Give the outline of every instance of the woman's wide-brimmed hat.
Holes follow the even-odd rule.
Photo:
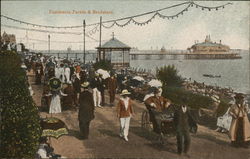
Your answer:
[[[124,89],[121,94],[122,95],[130,95],[131,93],[126,89]]]
[[[89,86],[89,82],[85,82],[81,84],[81,87],[86,88]]]
[[[55,77],[54,77],[50,79],[49,82],[49,86],[52,91],[56,91],[60,90],[62,86],[62,82],[60,81],[61,80]]]
[[[234,97],[236,99],[244,99],[244,94],[240,93],[236,93]]]

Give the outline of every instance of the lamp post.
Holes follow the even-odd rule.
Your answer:
[[[48,53],[50,53],[50,35],[48,35]]]
[[[85,50],[85,32],[86,24],[84,19],[83,22],[83,55],[84,53],[83,61],[85,65],[86,56],[85,53],[86,55]]]
[[[98,52],[99,56],[98,59],[100,62],[101,58],[101,42],[102,28],[102,17],[100,17],[100,28],[99,41],[99,54]]]

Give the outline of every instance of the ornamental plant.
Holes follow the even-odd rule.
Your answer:
[[[163,83],[163,87],[167,86],[168,87],[173,87],[171,86],[177,87],[181,87],[183,82],[184,82],[184,81],[180,75],[178,75],[178,71],[175,67],[174,65],[170,65],[162,67],[156,69],[156,77]]]
[[[0,56],[0,103],[1,101],[0,108],[1,117],[0,120],[0,127],[1,131],[0,136],[0,158],[34,158],[36,152],[38,148],[38,141],[41,134],[41,129],[39,119],[38,109],[29,93],[28,86],[27,78],[25,72],[21,67],[21,59],[19,55],[15,52],[9,51],[1,51]]]

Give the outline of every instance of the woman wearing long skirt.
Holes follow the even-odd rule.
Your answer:
[[[244,98],[243,94],[239,93],[237,93],[235,97],[236,102],[235,105],[232,106],[229,112],[230,115],[232,115],[232,121],[231,126],[229,131],[229,135],[231,139],[232,145],[236,147],[242,147],[246,148],[248,147],[248,143],[250,140],[250,125],[249,120],[247,115],[249,107],[244,103]]]
[[[61,113],[61,101],[60,97],[63,96],[67,96],[67,94],[65,94],[60,91],[55,91],[57,92],[51,92],[51,94],[48,94],[52,96],[50,106],[49,113]]]

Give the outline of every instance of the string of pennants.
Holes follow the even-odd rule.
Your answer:
[[[45,30],[41,29],[31,28],[20,27],[9,25],[2,24],[1,27],[11,28],[21,30],[33,31],[45,33],[49,33],[62,34],[79,35],[81,35],[84,33],[80,32],[73,32],[59,31]],[[99,31],[99,25],[96,25],[96,26],[85,34],[87,37],[91,38],[96,41],[99,41],[97,40],[92,38],[91,36],[97,32]]]
[[[109,27],[103,24],[108,22],[103,22],[102,25],[105,28],[111,28],[115,25],[119,27],[123,27],[131,23],[131,22],[137,25],[141,26],[145,25],[149,23],[157,16],[163,19],[167,19],[170,20],[176,18],[180,17],[179,16],[184,14],[184,12],[187,12],[190,7],[194,7],[195,6],[197,8],[201,8],[202,10],[206,10],[210,11],[212,10],[216,10],[216,11],[222,8],[225,8],[226,5],[230,5],[233,3],[226,3],[226,4],[214,7],[210,7],[199,5],[194,2],[184,2],[186,3],[181,3],[181,4],[169,7],[154,11],[153,14],[153,16],[147,20],[143,22],[138,22],[133,18],[138,17],[138,16],[134,16],[120,19],[111,21],[109,21],[109,23],[112,22],[112,23]],[[169,16],[161,14],[160,11],[171,8],[181,5],[185,5],[183,4],[188,4],[188,6],[176,14],[174,15]],[[119,24],[118,21],[124,20],[127,19],[129,20],[123,24]],[[139,16],[143,16],[145,15],[152,14],[152,12],[147,12],[149,13],[140,14]]]
[[[83,43],[83,41],[56,41],[52,40],[51,42],[56,43],[73,43],[71,44],[76,43]],[[48,41],[49,40],[36,39],[32,38],[28,38],[28,40],[35,41],[42,43],[46,43],[47,45]],[[26,40],[26,37],[22,37],[24,38],[16,38],[22,40]],[[102,42],[106,42],[108,40],[102,40]],[[88,42],[94,42],[92,41],[85,41]]]
[[[178,4],[160,9],[133,16],[129,17],[112,20],[102,22],[102,26],[106,28],[110,28],[116,25],[120,27],[123,27],[131,23],[131,22],[137,25],[141,25],[140,26],[148,24],[150,22],[157,16],[164,19],[171,19],[178,18],[178,16],[183,15],[189,8],[194,6],[197,8],[201,8],[202,10],[206,10],[210,11],[213,10],[217,10],[223,8],[228,5],[233,4],[231,3],[227,3],[223,5],[212,7],[204,6],[194,3],[196,2],[190,1],[188,2],[186,2]],[[55,26],[43,25],[26,22],[9,17],[1,14],[1,17],[11,20],[18,23],[23,24],[29,25],[35,27],[40,27],[56,29],[65,29],[82,28],[83,26],[84,25],[70,26]],[[172,8],[179,6],[185,5],[188,4],[188,6],[184,9],[178,13],[174,15],[169,16],[161,14],[160,11],[166,10]],[[134,19],[134,18],[139,17],[146,15],[150,15],[148,14],[153,14],[153,16],[144,22],[139,22]],[[98,23],[87,24],[86,27],[91,26],[95,26],[90,32],[90,34],[93,34],[97,29],[100,24],[100,22]],[[123,24],[119,24],[118,21],[122,21],[123,20],[128,20],[127,22]],[[103,25],[107,23],[113,23],[109,26]],[[49,32],[57,33],[59,32],[56,32],[51,31]],[[81,33],[76,34],[79,35],[83,33]],[[37,28],[36,32],[38,30]]]
[[[222,9],[226,7],[225,6],[233,4],[231,3],[227,3],[223,5],[211,7],[199,5],[192,1],[188,1],[190,2],[186,2],[174,5],[160,9],[149,12],[144,13],[128,17],[112,20],[104,21],[97,23],[87,24],[86,27],[93,26],[95,26],[87,32],[86,31],[85,35],[96,42],[100,41],[90,36],[94,35],[97,32],[99,32],[99,28],[101,23],[101,26],[108,29],[114,27],[112,26],[124,27],[132,23],[139,26],[143,26],[149,23],[158,16],[159,18],[171,20],[177,18],[182,15],[189,10],[190,7],[194,7],[209,11]],[[63,34],[78,35],[82,35],[83,33],[82,32],[56,31],[52,30],[38,29],[42,27],[48,29],[46,28],[55,29],[67,29],[82,28],[83,26],[84,25],[72,26],[55,26],[43,25],[26,22],[19,20],[3,15],[0,16],[7,19],[7,20],[11,20],[15,22],[17,22],[21,24],[24,24],[35,27],[40,27],[38,28],[27,28],[8,25],[1,24],[1,27],[13,28],[14,29],[33,31],[47,33]],[[188,5],[182,10],[174,15],[164,15],[159,12],[162,11],[172,8],[177,7],[183,5]],[[135,20],[135,18],[140,17],[147,15],[151,15],[152,13],[152,16],[147,20],[143,22],[139,22]],[[125,21],[123,20],[127,20],[125,23],[121,24],[118,22]],[[81,42],[66,42],[69,43],[83,43]],[[57,41],[58,43],[62,43],[61,41]],[[105,25],[108,24],[111,23],[111,25]],[[39,39],[33,39],[37,41]]]

